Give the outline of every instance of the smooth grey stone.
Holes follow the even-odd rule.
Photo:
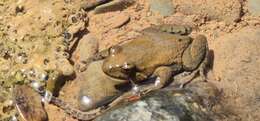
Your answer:
[[[150,6],[150,10],[153,12],[157,12],[163,16],[169,16],[173,14],[175,12],[174,7],[172,1],[173,0],[150,0],[148,1]]]
[[[248,2],[248,6],[249,12],[256,16],[260,16],[260,0],[249,0]]]

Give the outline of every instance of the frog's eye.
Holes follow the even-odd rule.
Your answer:
[[[122,67],[122,68],[126,70],[134,68],[134,65],[130,64],[126,62],[125,62]]]
[[[120,46],[114,45],[116,46],[112,46],[109,51],[110,54],[113,55],[121,51],[122,48]]]

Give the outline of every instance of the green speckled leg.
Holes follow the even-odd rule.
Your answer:
[[[192,30],[191,27],[180,25],[173,25],[167,24],[163,24],[161,25],[157,25],[149,27],[143,30],[142,32],[147,33],[163,32],[174,34],[182,35],[186,35],[190,34]]]

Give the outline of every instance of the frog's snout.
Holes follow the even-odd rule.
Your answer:
[[[103,71],[108,75],[112,77],[123,79],[125,79],[129,78],[129,75],[132,70],[133,66],[129,64],[125,63],[121,65],[117,64],[113,65],[114,64],[104,64],[103,67]]]

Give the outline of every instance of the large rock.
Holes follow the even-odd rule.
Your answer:
[[[260,110],[259,106],[260,106],[260,72],[260,28],[245,28],[237,32],[224,36],[217,39],[212,47],[214,51],[214,62],[213,66],[214,74],[221,79],[217,84],[221,87],[223,87],[223,90],[226,96],[225,107],[231,106],[228,108],[232,110],[236,113],[243,118],[246,118],[241,120],[251,120],[247,118],[256,119],[260,119],[259,114]]]
[[[208,17],[206,18],[213,19],[222,20],[228,22],[233,22],[239,20],[241,16],[241,5],[239,1],[240,0],[172,0],[174,1],[174,5],[178,7],[175,9],[179,12],[181,12],[187,14],[196,14],[204,16],[204,15]]]

